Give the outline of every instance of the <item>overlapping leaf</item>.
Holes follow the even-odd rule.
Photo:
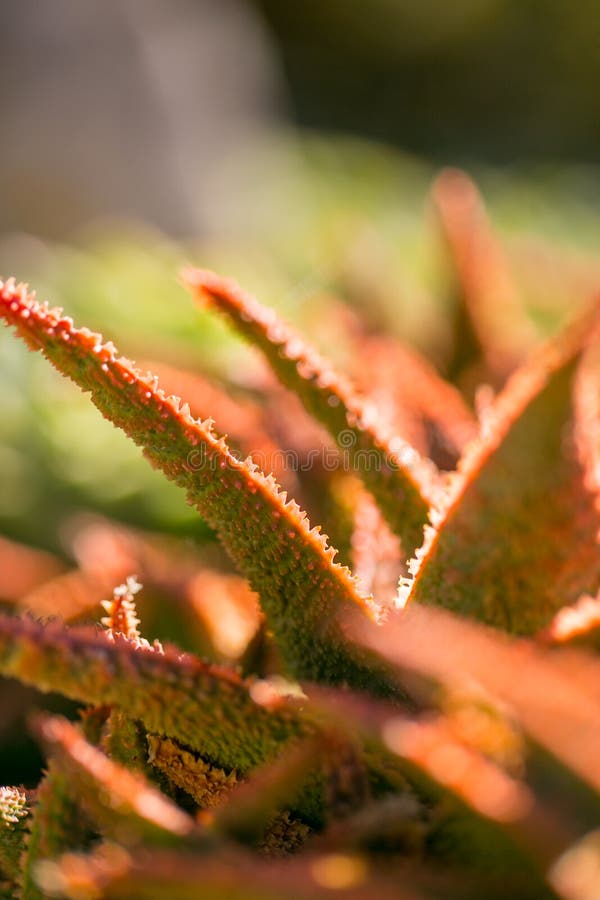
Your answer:
[[[438,604],[516,633],[533,633],[545,627],[559,608],[576,600],[584,592],[595,593],[600,583],[600,556],[596,538],[600,520],[593,498],[584,485],[583,471],[572,442],[572,369],[598,317],[598,305],[591,305],[558,337],[547,343],[511,377],[483,420],[481,437],[468,448],[441,504],[433,510],[425,542],[410,567],[414,578],[402,583],[401,600]]]
[[[149,784],[141,774],[132,772],[105,756],[102,752],[87,741],[81,731],[65,719],[48,717],[37,721],[37,732],[48,749],[56,767],[69,784],[74,797],[82,804],[93,822],[114,839],[137,842],[144,841],[162,844],[179,843],[184,839],[191,840],[196,828],[193,820],[154,787]]]
[[[305,727],[295,711],[284,704],[269,710],[253,701],[249,685],[229,670],[204,663],[190,656],[180,656],[172,651],[162,654],[133,645],[119,635],[112,638],[91,628],[75,628],[68,630],[56,623],[46,625],[4,616],[0,620],[0,673],[14,677],[45,691],[58,691],[76,700],[97,705],[107,704],[121,709],[131,718],[140,720],[148,731],[168,735],[225,766],[244,772],[277,752],[285,740],[302,732]]]
[[[217,532],[230,555],[261,596],[264,609],[291,671],[297,676],[350,683],[357,687],[371,684],[384,693],[393,689],[365,658],[345,642],[337,626],[336,614],[342,604],[355,604],[367,611],[368,606],[347,569],[333,563],[334,552],[317,530],[311,528],[304,513],[278,489],[271,476],[265,476],[249,461],[242,461],[232,454],[225,441],[214,433],[211,422],[194,420],[176,397],[166,397],[151,374],[142,375],[124,358],[117,358],[114,347],[86,329],[75,329],[70,319],[38,302],[13,282],[5,282],[0,290],[0,313],[33,348],[41,349],[54,365],[87,391],[103,414],[144,448],[145,456],[168,477],[187,490],[188,497]]]
[[[427,506],[426,498],[432,491],[432,467],[427,471],[417,452],[399,437],[385,432],[374,405],[361,399],[346,379],[335,372],[329,364],[296,333],[278,318],[274,311],[262,306],[233,282],[202,270],[190,269],[184,273],[184,281],[199,299],[206,299],[225,315],[240,332],[263,352],[281,382],[297,394],[309,412],[327,428],[356,473],[364,479],[366,485],[376,498],[391,527],[402,539],[406,554],[410,553],[420,542]]]

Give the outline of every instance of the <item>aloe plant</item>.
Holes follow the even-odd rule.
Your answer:
[[[475,186],[461,173],[444,173],[432,193],[460,301],[455,318],[470,336],[449,364],[450,384],[423,358],[396,339],[355,329],[353,336],[362,366],[360,385],[338,372],[295,331],[230,280],[190,267],[181,278],[197,299],[215,309],[264,356],[284,390],[294,393],[337,445],[336,464],[286,469],[281,442],[286,435],[298,460],[304,450],[300,429],[274,429],[254,399],[228,400],[200,377],[161,367],[165,379],[190,389],[194,411],[216,419],[200,418],[99,336],[42,303],[13,280],[0,283],[0,312],[7,325],[90,396],[99,411],[139,445],[148,461],[178,486],[219,538],[238,575],[175,545],[109,523],[80,525],[78,568],[66,573],[51,558],[24,548],[0,548],[40,570],[13,615],[0,615],[0,672],[44,691],[59,692],[80,704],[80,722],[39,715],[30,726],[48,755],[48,768],[35,792],[7,786],[0,791],[0,886],[4,896],[92,898],[482,897],[585,898],[600,894],[597,821],[600,814],[598,664],[593,652],[600,623],[599,482],[598,475],[600,306],[582,303],[560,333],[538,346]],[[252,456],[253,450],[332,521],[352,570],[335,561],[336,549]],[[187,629],[190,621],[207,658],[144,637],[145,619],[153,611]],[[224,619],[244,636],[228,664],[217,638]],[[286,420],[286,400],[268,378],[263,391],[272,414]],[[163,599],[146,601],[133,569]],[[477,414],[469,406],[473,380],[490,385],[477,392]],[[102,627],[73,622],[92,613]],[[221,411],[230,439],[219,432]]]

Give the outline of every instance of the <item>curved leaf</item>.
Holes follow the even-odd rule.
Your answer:
[[[598,317],[597,304],[586,309],[568,328],[541,348],[524,367],[515,372],[483,420],[481,437],[466,452],[441,504],[433,510],[425,544],[409,567],[415,579],[402,582],[400,602],[417,601],[441,605],[516,633],[531,634],[545,627],[558,609],[577,600],[582,592],[595,594],[600,584],[600,556],[596,539],[600,520],[591,495],[585,488],[582,470],[568,439],[572,408],[571,384],[574,363]]]
[[[385,433],[372,403],[368,403],[357,395],[347,379],[336,373],[331,366],[295,332],[278,318],[275,312],[260,305],[256,299],[242,291],[236,283],[207,271],[189,268],[183,273],[184,282],[197,298],[207,300],[226,316],[240,333],[263,352],[280,381],[298,395],[309,412],[328,429],[355,473],[361,476],[369,490],[373,493],[391,527],[402,539],[405,552],[410,554],[420,542],[427,509],[426,497],[431,488],[428,481],[434,468],[432,463],[426,474],[424,463],[416,451],[400,438]]]
[[[333,562],[335,552],[316,528],[312,530],[305,514],[279,490],[273,478],[262,474],[250,460],[239,460],[213,430],[211,421],[194,420],[178,398],[165,396],[152,374],[143,375],[126,359],[117,357],[113,344],[102,344],[100,336],[85,329],[74,329],[72,321],[27,295],[25,288],[10,281],[0,285],[0,313],[34,349],[41,349],[51,362],[86,391],[103,414],[141,446],[150,462],[187,491],[188,498],[217,532],[230,555],[259,594],[271,628],[276,635],[289,670],[297,677],[349,683],[356,687],[371,685],[384,694],[395,690],[364,653],[346,642],[335,617],[342,605],[352,603],[369,612],[369,599],[361,596],[349,571]]]
[[[224,766],[246,771],[276,752],[284,741],[308,728],[293,709],[284,705],[268,710],[253,701],[250,686],[229,670],[204,663],[192,656],[180,656],[171,650],[161,654],[142,647],[136,647],[119,635],[112,638],[92,628],[65,628],[57,623],[43,624],[0,615],[0,673],[15,677],[44,691],[57,691],[73,699],[92,704],[115,706],[132,718],[140,720],[149,731],[171,736]]]

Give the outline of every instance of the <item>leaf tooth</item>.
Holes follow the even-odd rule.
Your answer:
[[[206,663],[198,658],[167,648],[163,654],[144,645],[136,646],[118,633],[111,641],[104,632],[88,627],[66,628],[58,623],[42,624],[34,620],[0,616],[0,671],[14,676],[45,691],[56,691],[81,702],[114,706],[133,719],[139,719],[149,731],[170,736],[224,766],[237,768],[244,772],[279,749],[283,741],[308,729],[290,703],[275,712],[258,710],[250,694],[250,685],[230,668]]]
[[[147,377],[121,356],[102,363],[94,347],[103,340],[100,336],[76,330],[67,318],[60,319],[70,340],[64,345],[58,334],[50,337],[39,319],[39,304],[17,297],[17,302],[27,304],[32,316],[24,322],[10,307],[14,295],[0,293],[0,314],[35,348],[41,347],[52,363],[88,391],[99,410],[143,446],[149,460],[187,490],[189,499],[217,531],[230,555],[262,596],[267,618],[282,621],[284,615],[296,617],[295,633],[302,632],[306,653],[299,653],[297,640],[290,640],[291,628],[278,630],[284,654],[298,677],[352,680],[356,687],[368,683],[387,694],[396,691],[383,671],[349,645],[334,615],[344,603],[354,603],[368,615],[370,599],[364,596],[348,571],[332,562],[332,549],[312,532],[308,519],[294,506],[287,506],[287,495],[261,473],[252,460],[245,464],[233,454],[224,439],[212,431],[212,422],[191,422],[183,417],[160,387],[150,390]],[[257,551],[261,530],[267,531],[271,542],[273,514],[277,514],[278,550],[267,553]],[[189,463],[190,447],[202,446],[212,465],[198,468]],[[232,509],[243,515],[252,514],[255,525],[240,536],[239,519]],[[318,642],[309,637],[316,621],[328,622]],[[283,585],[281,562],[295,576]],[[319,591],[315,591],[315,577],[318,569]],[[315,575],[306,576],[312,562]],[[130,402],[136,391],[140,403]],[[147,404],[141,400],[150,392]],[[214,471],[213,463],[217,463],[220,471]]]
[[[433,462],[428,465],[426,478],[421,478],[426,468],[419,466],[419,453],[404,442],[398,454],[390,444],[393,435],[385,429],[374,405],[357,394],[348,378],[333,371],[331,365],[295,331],[280,320],[272,310],[265,310],[256,299],[247,294],[233,281],[203,270],[189,268],[182,273],[183,281],[201,301],[216,308],[231,320],[241,333],[263,352],[283,385],[296,392],[308,411],[328,429],[341,451],[349,455],[354,466],[376,498],[391,527],[401,536],[408,550],[412,550],[418,540],[419,531],[426,514]],[[365,464],[364,451],[377,458],[378,465]]]

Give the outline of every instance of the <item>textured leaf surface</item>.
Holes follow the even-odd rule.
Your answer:
[[[195,829],[194,821],[147,781],[141,774],[132,772],[110,759],[100,750],[87,742],[80,730],[65,719],[49,717],[38,721],[36,730],[52,756],[55,765],[70,785],[77,802],[81,803],[93,822],[110,837],[126,842],[137,842],[141,839],[162,844],[179,842],[184,838],[190,838]]]
[[[15,677],[44,691],[58,691],[73,699],[89,703],[114,705],[132,718],[140,720],[149,731],[171,736],[225,766],[246,771],[277,751],[286,739],[303,731],[303,725],[296,713],[281,704],[279,709],[268,710],[253,701],[247,684],[229,670],[203,663],[190,656],[181,657],[172,652],[162,654],[135,646],[120,636],[111,638],[91,628],[66,629],[57,624],[46,625],[3,616],[0,620],[0,673]]]
[[[230,555],[262,597],[263,607],[289,667],[294,676],[352,683],[356,688],[370,683],[387,693],[391,688],[360,652],[346,643],[338,627],[335,615],[345,603],[356,604],[368,612],[367,602],[359,593],[350,572],[332,561],[335,553],[294,502],[288,502],[271,477],[266,477],[249,461],[244,462],[233,455],[224,440],[214,433],[211,422],[194,420],[176,397],[166,397],[151,374],[143,375],[127,360],[117,357],[113,345],[103,345],[99,336],[84,329],[74,329],[71,320],[35,301],[11,281],[0,288],[0,313],[33,348],[41,349],[51,362],[91,395],[93,402],[107,418],[124,430],[143,449],[149,461],[187,491],[188,497],[219,535]]]
[[[263,352],[282,383],[298,395],[309,412],[327,428],[356,473],[364,479],[366,485],[376,498],[391,527],[402,539],[405,550],[409,554],[419,544],[427,508],[426,496],[430,488],[418,453],[399,437],[386,433],[373,405],[361,399],[346,379],[337,374],[327,362],[287,325],[280,321],[274,311],[265,308],[231,281],[202,270],[190,269],[184,273],[185,282],[199,299],[206,299],[225,315],[240,332]]]
[[[410,567],[415,579],[402,585],[401,599],[441,605],[515,633],[532,634],[548,625],[556,610],[573,602],[584,592],[595,594],[600,582],[600,553],[596,540],[600,519],[590,493],[585,489],[582,469],[573,448],[571,427],[573,364],[598,314],[595,306],[588,309],[567,330],[541,348],[527,364],[515,373],[490,409],[482,425],[482,437],[467,450],[439,508],[433,511],[425,543]]]
[[[149,764],[163,774],[169,781],[189,794],[201,808],[210,808],[221,803],[238,781],[235,771],[226,771],[209,763],[171,739],[156,735],[148,735],[147,739]]]

